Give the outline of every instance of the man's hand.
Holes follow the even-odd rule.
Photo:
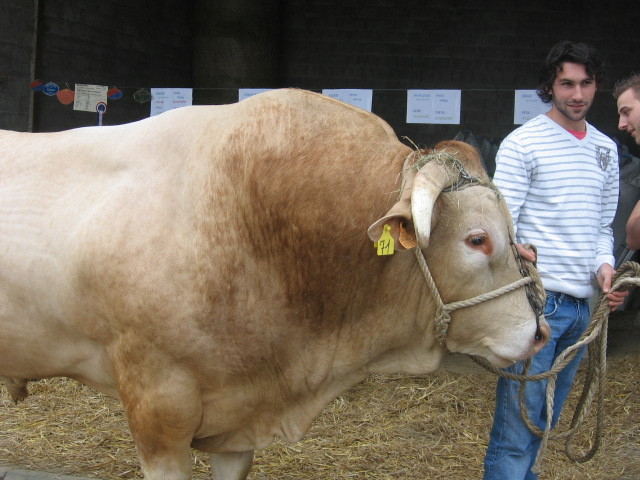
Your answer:
[[[615,273],[615,269],[609,263],[604,263],[599,267],[597,274],[597,279],[602,291],[606,294],[609,301],[608,304],[611,310],[614,311],[622,304],[629,293],[629,290],[620,290],[610,293],[612,278]]]
[[[529,261],[535,263],[537,260],[536,251],[531,248],[529,244],[523,244],[519,243],[515,245],[520,256]]]

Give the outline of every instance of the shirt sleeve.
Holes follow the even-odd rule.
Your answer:
[[[507,204],[513,220],[515,232],[517,238],[517,228],[520,212],[530,187],[531,171],[531,167],[527,161],[526,156],[521,146],[510,137],[507,137],[501,144],[496,156],[496,168],[493,180],[495,185],[497,186],[504,197]]]
[[[613,253],[614,240],[612,226],[616,211],[618,202],[619,184],[619,173],[617,149],[612,149],[612,159],[610,165],[610,172],[605,187],[602,192],[600,229],[598,233],[596,248],[595,269],[596,273],[603,263],[608,263],[615,267],[615,260]]]

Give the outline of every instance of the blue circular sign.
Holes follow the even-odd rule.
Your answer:
[[[53,96],[57,94],[59,90],[59,86],[52,82],[48,82],[50,83],[45,84],[43,88],[43,93],[44,93],[49,96]]]

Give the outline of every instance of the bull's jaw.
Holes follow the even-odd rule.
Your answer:
[[[467,345],[464,347],[458,347],[454,341],[446,341],[447,346],[452,353],[463,354],[485,358],[492,366],[499,368],[504,368],[515,364],[519,359],[503,356],[496,352],[496,349],[490,346],[489,342],[483,341],[475,345]]]
[[[478,353],[467,352],[463,351],[458,353],[462,353],[476,356],[480,356],[485,359],[493,366],[497,368],[505,368],[515,364],[517,361],[512,359],[506,358],[495,354],[488,348],[487,351],[481,355],[476,354]]]
[[[455,339],[455,334],[448,337],[446,343],[448,348],[453,352],[483,357],[487,360],[494,366],[498,368],[504,368],[531,357],[543,348],[548,341],[550,328],[544,316],[540,316],[538,322],[538,327],[542,336],[542,340],[536,339],[536,331],[522,333],[522,338],[531,338],[528,347],[523,350],[521,347],[513,348],[514,345],[496,341],[489,337],[482,337],[470,344],[466,343],[462,346],[458,345]]]

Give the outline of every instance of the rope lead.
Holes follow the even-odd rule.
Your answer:
[[[606,294],[602,293],[589,324],[576,344],[567,348],[557,357],[549,371],[531,375],[526,374],[531,361],[525,362],[525,375],[516,375],[494,367],[482,358],[470,356],[472,360],[486,369],[502,377],[521,382],[520,403],[522,418],[532,433],[543,438],[532,471],[539,475],[549,439],[565,439],[565,453],[569,459],[577,463],[582,463],[591,459],[596,453],[601,443],[604,429],[604,416],[606,369],[607,329],[610,310]],[[552,414],[548,413],[544,432],[538,428],[530,419],[524,403],[524,390],[526,382],[548,379],[546,390],[546,404],[547,412],[553,412],[556,376],[573,358],[579,349],[588,344],[588,361],[585,382],[568,430],[564,432],[551,433],[551,422]],[[571,444],[571,440],[588,416],[594,397],[597,401],[596,424],[591,448],[583,454],[576,453]],[[629,261],[619,267],[613,278],[611,292],[640,285],[640,264]]]

